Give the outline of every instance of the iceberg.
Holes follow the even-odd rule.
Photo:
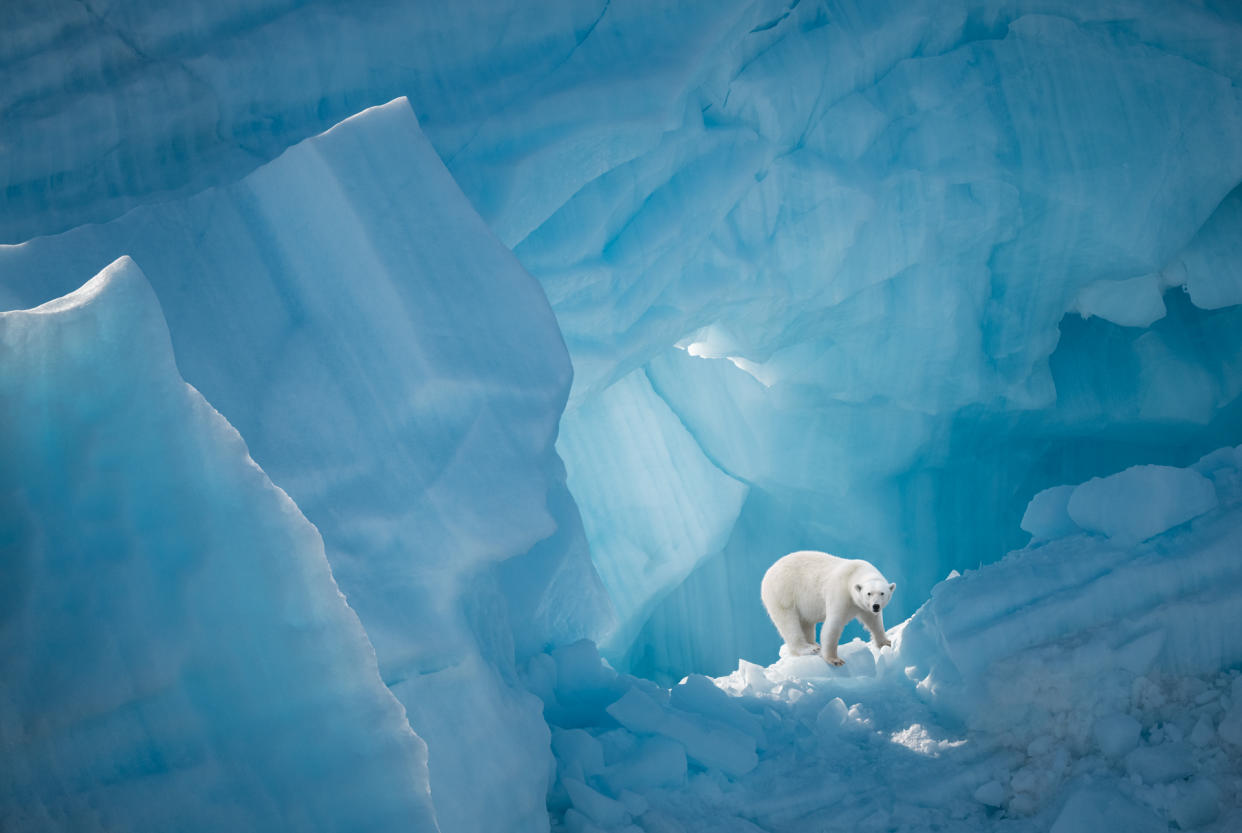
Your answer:
[[[373,647],[332,577],[319,533],[253,461],[235,429],[179,376],[158,300],[133,260],[120,258],[74,292],[30,310],[0,313],[0,494],[5,578],[0,603],[0,662],[4,669],[0,716],[0,818],[9,830],[436,830],[424,743],[410,728],[402,706],[381,680]]]

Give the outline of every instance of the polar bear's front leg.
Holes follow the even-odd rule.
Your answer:
[[[844,664],[844,660],[840,659],[837,654],[838,645],[844,627],[848,620],[838,616],[834,617],[830,614],[829,618],[824,621],[820,635],[820,656],[827,662],[835,666],[840,666]]]
[[[876,612],[864,611],[859,617],[872,635],[874,642],[877,647],[891,646],[891,643],[887,637],[882,619],[882,612]]]

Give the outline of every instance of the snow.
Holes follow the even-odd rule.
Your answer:
[[[1184,282],[1188,294],[1197,306],[1207,309],[1215,309],[1242,303],[1242,282],[1239,278],[1237,264],[1242,237],[1238,232],[1242,225],[1242,190],[1235,189],[1225,199],[1183,251],[1175,262],[1174,276]]]
[[[1066,485],[1059,485],[1040,491],[1030,501],[1020,523],[1022,529],[1031,534],[1033,540],[1039,541],[1063,537],[1079,530],[1078,526],[1070,517],[1068,511],[1069,500],[1076,490],[1076,486]]]
[[[1205,780],[1192,781],[1188,789],[1176,800],[1171,809],[1172,820],[1183,830],[1204,827],[1217,819],[1220,812],[1220,790],[1213,782]]]
[[[1083,529],[1104,534],[1120,546],[1133,545],[1201,515],[1217,506],[1216,490],[1207,478],[1193,470],[1148,465],[1134,467],[1105,478],[1095,478],[1077,487],[1070,496],[1066,508],[1070,518]]]
[[[1116,760],[1122,758],[1136,747],[1143,726],[1129,714],[1116,713],[1098,718],[1093,725],[1093,732],[1096,743],[1106,757]]]
[[[1095,315],[1122,326],[1146,327],[1163,317],[1167,313],[1162,297],[1167,287],[1163,285],[1159,275],[1151,274],[1120,281],[1101,281],[1085,287],[1079,294],[1073,307],[1085,317]]]
[[[1208,512],[1217,506],[1216,492],[1211,481],[1196,470],[1154,465],[1133,466],[1122,472],[1097,478],[1076,486],[1062,485],[1043,490],[1033,497],[1020,524],[1038,542],[1085,531],[1101,534],[1120,546],[1131,546]]]
[[[4,669],[0,716],[0,822],[6,830],[145,831],[437,829],[430,796],[426,746],[410,729],[400,703],[382,683],[372,644],[332,577],[319,533],[253,461],[235,429],[179,376],[159,303],[134,261],[121,257],[73,293],[31,310],[0,312],[0,398],[5,428],[0,434],[0,516],[4,521],[5,582],[0,609],[0,662]]]
[[[566,683],[544,693],[545,713],[553,726],[558,775],[548,805],[570,830],[579,814],[601,830],[751,830],[858,829],[991,831],[1092,830],[1121,821],[1140,829],[1232,830],[1242,819],[1238,770],[1242,749],[1224,739],[1242,705],[1241,649],[1227,636],[1240,625],[1242,582],[1235,556],[1242,539],[1242,477],[1237,448],[1224,448],[1179,473],[1213,472],[1218,505],[1191,524],[1168,528],[1143,544],[1120,549],[1111,540],[1072,530],[940,583],[913,617],[889,630],[894,646],[879,649],[856,638],[840,648],[846,665],[836,669],[817,657],[782,657],[766,667],[742,660],[734,673],[714,680],[694,674],[667,690],[614,670],[585,643],[557,656]],[[1172,474],[1121,480],[1124,498],[1141,499],[1143,487],[1161,496]],[[569,700],[592,705],[574,713],[574,727],[558,728]],[[546,661],[532,657],[528,676]]]
[[[61,472],[37,512],[1,489],[0,560],[21,569],[0,591],[0,709],[39,704],[99,720],[69,737],[0,725],[0,755],[23,780],[0,804],[0,827],[102,826],[166,829],[181,811],[212,829],[335,827],[545,830],[1041,830],[1242,828],[1239,519],[1242,370],[1242,19],[1233,4],[1187,0],[948,2],[769,0],[424,4],[278,0],[15,0],[0,21],[0,305],[12,323],[103,309],[154,349],[67,379],[59,354],[34,344],[1,356],[0,388],[79,397],[87,416],[188,414],[182,377],[220,413],[77,445],[65,411],[0,398],[0,440],[22,461],[0,475],[21,488]],[[894,647],[878,651],[847,632],[839,670],[813,657],[785,658],[756,593],[763,571],[784,553],[809,548],[868,559],[896,581]],[[128,553],[163,542],[227,489],[196,485],[229,465],[242,473],[237,521],[199,525],[259,538],[202,557],[220,571],[283,528],[298,546],[259,549],[228,587],[181,611],[176,576],[116,572],[101,531],[130,517],[107,501],[167,492],[182,499],[140,511],[116,534]],[[268,715],[252,738],[188,695],[202,675],[161,677],[177,644],[239,659],[217,701]],[[188,735],[232,744],[164,791],[146,770],[187,756],[123,756],[135,737],[159,746]],[[33,516],[62,558],[94,556],[87,578],[26,557]],[[223,597],[249,600],[211,641],[192,625]],[[146,445],[195,436],[209,464],[165,460]],[[133,679],[138,704],[117,719],[90,709]],[[164,386],[126,406],[103,391],[128,380]],[[287,632],[310,612],[325,618],[320,641]],[[151,290],[91,278],[141,268]],[[49,602],[10,612],[29,578]],[[111,591],[98,609],[74,605],[95,583]],[[19,614],[59,643],[12,631]],[[295,550],[304,570],[260,570]],[[46,817],[21,815],[36,792]],[[295,793],[324,803],[291,810]],[[107,299],[132,290],[132,311]]]
[[[1075,793],[1069,800],[1051,828],[1051,833],[1086,833],[1113,826],[1122,826],[1137,833],[1154,833],[1167,830],[1167,825],[1141,807],[1123,797],[1111,792],[1091,789],[1084,789]]]

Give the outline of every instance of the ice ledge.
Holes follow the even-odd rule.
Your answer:
[[[1020,526],[1038,542],[1061,538],[1084,531],[1104,535],[1116,546],[1132,546],[1194,519],[1216,508],[1219,502],[1213,482],[1194,468],[1181,468],[1158,465],[1139,465],[1106,477],[1098,477],[1076,486],[1057,486],[1042,491],[1033,498],[1024,515]],[[1242,451],[1224,448],[1223,452],[1233,452],[1242,461]]]

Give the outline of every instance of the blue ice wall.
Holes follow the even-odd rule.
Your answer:
[[[435,817],[443,831],[477,831],[504,817],[512,830],[547,830],[544,800],[551,757],[540,702],[515,680],[518,659],[545,646],[606,632],[612,609],[591,566],[577,509],[565,496],[564,470],[552,447],[571,378],[568,356],[541,288],[488,230],[430,148],[406,100],[372,108],[292,148],[240,181],[175,202],[140,207],[115,220],[0,249],[4,292],[14,306],[33,306],[70,289],[123,253],[142,265],[164,310],[179,368],[246,438],[251,452],[318,529],[333,574],[373,644],[381,679],[401,702],[411,728],[427,743]],[[70,462],[69,477],[89,477],[90,459]],[[360,829],[361,817],[345,817],[336,829]],[[142,468],[116,476],[142,481]],[[38,351],[22,360],[39,367]]]
[[[155,295],[133,260],[121,257],[74,292],[31,310],[0,312],[0,551],[4,580],[0,600],[0,754],[0,826],[9,831],[99,831],[438,830],[428,776],[426,746],[411,729],[401,705],[381,679],[374,648],[333,578],[319,533],[253,461],[236,430],[178,375],[168,331]]]
[[[612,504],[617,414],[631,414],[632,446],[676,437],[677,449],[720,470],[708,478],[669,462],[627,472],[627,530],[666,579],[610,587],[633,619],[618,621],[615,660],[653,674],[727,670],[738,655],[764,660],[777,647],[752,590],[764,567],[785,550],[808,546],[868,557],[903,583],[892,613],[909,613],[951,568],[973,566],[1022,541],[1017,524],[1029,499],[1042,488],[1151,461],[1187,465],[1204,451],[1239,440],[1234,306],[1238,303],[1242,28],[1234,5],[1185,3],[757,3],[540,4],[536,10],[470,2],[433,12],[418,4],[177,4],[14,6],[0,58],[21,82],[6,88],[4,239],[16,241],[235,179],[296,141],[366,106],[406,93],[438,155],[496,236],[543,285],[574,364],[562,454],[580,500],[600,574],[622,575]],[[727,531],[734,495],[697,511],[713,532],[674,539],[666,513],[632,508],[727,478],[746,494]]]

